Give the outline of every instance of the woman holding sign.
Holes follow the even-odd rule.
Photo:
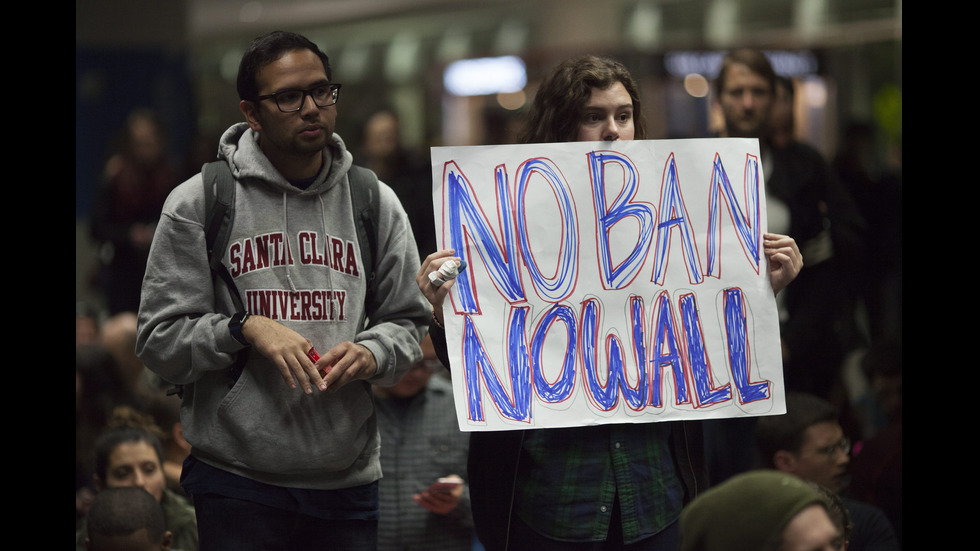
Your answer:
[[[699,422],[686,421],[471,433],[468,469],[474,519],[479,537],[487,550],[675,550],[679,548],[678,520],[682,507],[708,486]],[[520,139],[524,143],[633,140],[647,138],[637,87],[627,69],[614,59],[583,55],[563,62],[544,80],[536,96]],[[443,363],[449,366],[441,308],[459,270],[465,267],[450,249],[428,255],[417,276],[418,286],[433,307],[432,337]],[[766,235],[765,243],[773,289],[778,291],[794,278],[802,262],[794,241],[786,236]]]

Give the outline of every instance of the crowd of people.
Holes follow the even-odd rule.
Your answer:
[[[135,113],[127,126],[129,153],[115,156],[108,167],[94,235],[103,245],[106,309],[76,309],[76,548],[109,549],[112,538],[134,537],[162,549],[600,550],[810,549],[889,550],[901,549],[901,341],[900,174],[882,172],[857,146],[831,162],[797,139],[779,109],[792,100],[793,83],[778,77],[762,52],[734,50],[726,58],[715,89],[728,137],[758,137],[771,216],[764,248],[780,312],[787,413],[779,416],[516,431],[463,433],[456,423],[442,306],[454,282],[436,286],[428,276],[456,255],[436,248],[427,164],[399,145],[397,117],[384,110],[367,122],[355,156],[334,131],[341,90],[325,53],[302,35],[277,31],[256,39],[243,56],[237,78],[243,122],[228,128],[216,148],[237,182],[232,237],[256,255],[236,266],[233,286],[215,275],[204,246],[205,202],[200,173],[180,185],[149,144],[160,132],[146,112]],[[609,57],[585,55],[562,62],[542,81],[525,120],[522,143],[647,139],[638,86],[624,65]],[[370,210],[352,206],[353,165],[370,166],[378,177]],[[301,251],[282,245],[303,235],[312,251],[341,251],[314,266],[289,257]],[[844,369],[857,356],[866,387],[855,399]],[[307,302],[275,310],[271,303],[296,296]],[[356,254],[351,244],[367,239],[371,255]],[[879,227],[898,243],[880,242]],[[246,297],[243,311],[232,295]]]

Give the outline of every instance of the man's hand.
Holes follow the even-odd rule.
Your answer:
[[[431,485],[425,490],[413,496],[414,501],[422,507],[431,512],[444,515],[449,513],[455,509],[459,504],[464,491],[463,480],[456,475],[452,475]],[[454,480],[452,483],[442,482],[450,479]]]
[[[313,384],[322,391],[327,389],[327,384],[321,379],[316,366],[307,355],[312,343],[298,333],[279,323],[266,317],[250,315],[242,327],[242,333],[255,350],[274,363],[288,386],[295,389],[297,381],[307,394],[311,394]]]
[[[799,273],[803,266],[803,260],[802,255],[794,239],[788,236],[768,233],[764,235],[764,244],[765,254],[769,262],[771,286],[776,295],[791,282]]]
[[[320,390],[336,390],[355,380],[365,380],[377,374],[377,365],[376,360],[370,350],[362,345],[347,341],[335,346],[325,353],[316,363],[316,369],[327,371]]]

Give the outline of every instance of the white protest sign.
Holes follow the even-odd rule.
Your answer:
[[[762,244],[766,226],[764,181],[757,139],[690,139],[432,148],[433,200],[439,247],[453,250],[469,264],[457,279],[443,310],[459,424],[462,431],[510,430],[777,414],[785,412],[777,310]]]

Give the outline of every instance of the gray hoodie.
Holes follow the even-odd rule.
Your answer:
[[[235,309],[228,288],[210,273],[203,232],[205,214],[202,180],[200,173],[176,188],[167,200],[154,238],[142,288],[137,353],[145,365],[168,381],[185,385],[181,409],[182,429],[195,457],[218,468],[265,483],[298,488],[335,489],[367,484],[380,478],[379,439],[370,384],[393,384],[420,356],[419,343],[427,327],[428,309],[414,281],[420,264],[410,224],[395,194],[385,184],[380,185],[381,208],[377,228],[379,307],[364,313],[366,267],[361,258],[351,208],[347,172],[353,159],[338,135],[324,153],[324,167],[306,191],[291,186],[274,168],[258,147],[258,136],[242,122],[230,128],[221,138],[218,157],[228,163],[239,184],[236,192],[234,225],[224,257],[250,313],[269,317],[307,337],[321,354],[345,340],[366,346],[377,360],[378,372],[371,380],[351,383],[332,393],[315,390],[311,396],[287,386],[275,366],[256,351],[249,351],[243,373],[233,385],[227,370],[243,346],[232,337],[227,324]],[[358,330],[363,315],[370,320],[366,329]]]

